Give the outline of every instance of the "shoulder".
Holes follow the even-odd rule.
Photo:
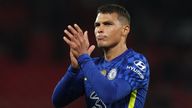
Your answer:
[[[143,79],[149,75],[149,66],[148,61],[144,55],[131,49],[130,54],[127,54],[125,60],[124,58],[124,62],[127,62],[125,63],[126,65],[126,70],[129,70],[129,72],[133,72],[138,75],[139,75],[140,78]]]
[[[135,51],[132,49],[131,48],[129,54],[126,55],[126,59],[130,64],[130,62],[138,64],[139,63],[143,63],[148,64],[148,61],[144,55],[140,53]]]

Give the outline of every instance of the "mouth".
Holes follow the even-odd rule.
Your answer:
[[[98,41],[105,40],[106,36],[102,35],[100,35],[96,36],[96,37]]]

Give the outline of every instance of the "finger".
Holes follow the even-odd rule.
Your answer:
[[[70,39],[74,38],[72,34],[67,30],[65,28],[64,32]]]
[[[64,31],[71,40],[77,44],[79,44],[79,40],[78,42],[77,38],[73,37],[75,36],[71,34],[68,30],[64,30]]]
[[[63,38],[65,42],[69,45],[71,45],[71,41],[67,38],[64,36]]]
[[[69,38],[64,37],[63,36],[64,41],[71,47],[73,48],[77,45],[68,39]]]
[[[70,54],[71,64],[73,68],[78,68],[79,66],[78,65],[78,61],[77,60],[71,51],[70,50]]]
[[[70,25],[68,25],[68,29],[72,32],[72,34],[77,36],[78,33],[77,30],[76,30]]]
[[[95,49],[95,45],[91,45],[88,50],[88,54],[91,55],[91,54],[94,50]]]
[[[75,29],[77,30],[81,37],[82,35],[83,37],[83,32],[81,28],[76,24],[74,24]]]
[[[85,43],[83,37],[83,32],[81,28],[76,24],[74,24],[75,29],[77,30],[78,34],[76,38],[83,44]]]
[[[82,37],[83,37],[83,33],[82,30],[80,28],[77,24],[74,24],[74,27],[72,27],[71,25],[68,26],[69,30],[71,31],[76,40],[77,39],[79,43],[84,43],[84,41]],[[77,28],[75,29],[75,28]],[[77,30],[76,30],[77,29]]]
[[[76,59],[78,54],[78,53],[75,49],[71,48],[71,52]]]
[[[64,30],[65,34],[67,34],[67,35],[71,40],[75,41],[76,39],[68,30]]]
[[[77,61],[71,49],[70,50],[70,56],[72,61],[75,62]]]
[[[69,24],[68,28],[73,34],[74,38],[78,41],[75,42],[79,44],[78,45],[81,43],[83,43],[83,41],[81,37],[81,36],[78,35],[84,35],[79,33],[78,34],[77,30],[76,30],[70,25]]]
[[[88,35],[88,31],[85,31],[84,34],[84,38],[87,45],[88,46],[89,46],[89,42]]]
[[[75,62],[76,61],[75,57],[72,52],[73,51],[70,51],[70,55],[71,61]]]

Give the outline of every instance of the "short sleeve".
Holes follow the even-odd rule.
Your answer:
[[[147,87],[149,82],[149,65],[147,60],[144,56],[140,54],[137,54],[131,57],[127,58],[127,60],[125,60],[122,67],[121,66],[121,70],[118,76],[118,78],[124,79],[125,80],[131,85],[132,89],[133,90],[141,88]]]

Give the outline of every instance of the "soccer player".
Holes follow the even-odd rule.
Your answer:
[[[143,108],[145,101],[149,83],[149,66],[147,61],[145,57],[141,54],[126,46],[126,40],[128,35],[130,31],[130,16],[127,10],[123,7],[119,5],[113,4],[107,4],[109,5],[104,5],[98,8],[97,15],[94,25],[95,27],[95,34],[98,47],[102,48],[104,52],[104,56],[102,57],[94,58],[90,57],[91,52],[94,50],[95,46],[89,44],[87,31],[83,31],[77,24],[72,25],[74,26],[69,25],[68,29],[64,30],[66,36],[64,36],[64,40],[70,47],[70,54],[71,64],[68,69],[66,73],[63,77],[58,83],[55,88],[52,96],[52,100],[55,107],[58,108],[65,106],[71,102],[75,99],[85,94],[86,100],[87,108]]]

